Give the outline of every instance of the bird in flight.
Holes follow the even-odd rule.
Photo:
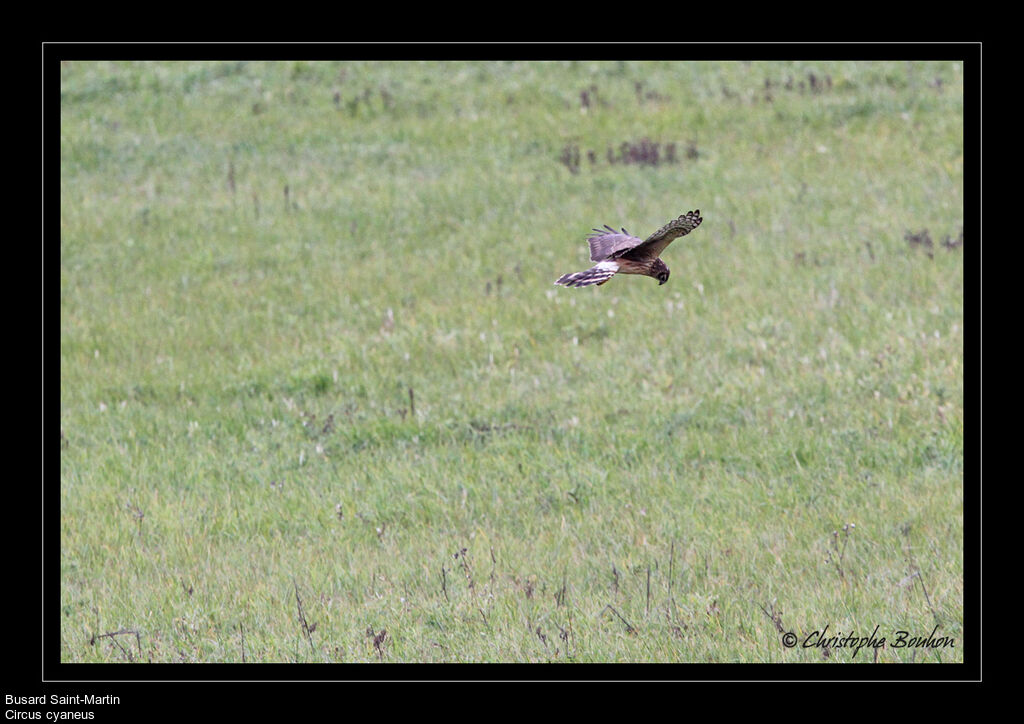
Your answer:
[[[596,262],[595,266],[583,271],[566,274],[556,280],[555,284],[573,287],[605,284],[616,273],[645,275],[658,279],[660,285],[666,283],[671,271],[659,257],[666,247],[674,240],[689,233],[703,222],[698,209],[687,213],[669,222],[645,240],[632,236],[623,228],[620,233],[605,225],[604,230],[596,229],[588,238],[591,261]]]

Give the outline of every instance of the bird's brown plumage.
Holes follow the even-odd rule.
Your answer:
[[[606,225],[603,230],[597,229],[588,238],[591,261],[597,262],[596,266],[584,271],[563,275],[554,283],[568,286],[583,286],[603,284],[616,273],[641,274],[657,278],[662,285],[667,281],[670,271],[659,256],[673,240],[689,233],[703,222],[698,209],[682,215],[666,224],[643,241],[631,235],[623,228],[618,232]]]

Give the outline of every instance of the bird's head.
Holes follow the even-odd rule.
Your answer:
[[[656,259],[652,267],[652,276],[659,280],[659,285],[665,284],[668,280],[670,276],[670,271],[666,264],[660,259]]]

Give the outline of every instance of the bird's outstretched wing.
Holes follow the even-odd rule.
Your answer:
[[[593,229],[594,233],[588,237],[591,261],[598,262],[618,257],[639,245],[643,243],[642,240],[629,234],[624,228],[617,232],[606,224],[604,229]]]
[[[702,219],[699,209],[687,213],[669,222],[641,243],[637,244],[622,252],[618,256],[628,253],[631,257],[640,256],[655,258],[659,257],[663,250],[674,240],[689,233],[702,223]]]

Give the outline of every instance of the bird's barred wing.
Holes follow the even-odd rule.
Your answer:
[[[623,227],[619,233],[606,225],[604,230],[600,229],[593,229],[594,233],[588,237],[591,261],[598,262],[619,256],[642,243],[642,240],[629,234]]]
[[[631,256],[642,255],[646,257],[657,258],[668,245],[674,240],[689,233],[702,223],[702,219],[699,209],[687,213],[669,222],[641,243],[629,250]]]
[[[599,285],[604,283],[619,271],[619,264],[613,261],[606,260],[600,262],[589,269],[579,272],[564,275],[554,282],[557,285],[562,285],[572,287],[580,287],[594,285]]]

